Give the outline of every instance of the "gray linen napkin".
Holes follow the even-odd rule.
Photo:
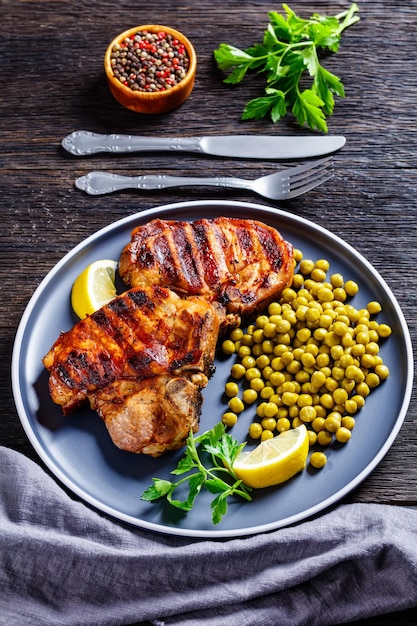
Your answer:
[[[125,526],[110,520],[69,496],[41,467],[15,451],[0,446],[0,625],[114,626],[150,620],[156,626],[324,626],[417,607],[417,511],[381,505],[343,505],[315,519],[287,528],[246,538],[219,541],[197,540],[153,533]]]

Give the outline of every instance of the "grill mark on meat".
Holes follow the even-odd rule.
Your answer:
[[[201,220],[193,224],[194,237],[197,249],[202,259],[202,263],[204,270],[206,281],[210,287],[217,284],[220,278],[220,270],[223,255],[221,247],[218,244],[214,250],[213,248],[213,244],[209,236],[209,234],[212,230],[206,220]],[[214,237],[217,238],[217,231]]]
[[[122,354],[124,354],[128,363],[134,351],[130,340],[131,330],[132,325],[137,323],[134,313],[134,308],[135,302],[134,298],[130,298],[130,303],[134,306],[129,306],[129,300],[121,299],[117,299],[111,302],[105,307],[96,312],[91,316],[93,320],[97,325],[99,333],[105,333],[102,340],[105,341],[104,336],[108,337],[113,342],[118,346]],[[141,299],[139,296],[138,300],[140,303]]]
[[[109,304],[108,309],[102,309],[92,314],[91,318],[96,324],[100,332],[105,334],[121,347],[125,344],[125,338],[122,331],[122,327],[119,322],[123,320],[128,324],[133,322],[133,317],[127,307],[123,304],[118,302],[118,305],[113,304],[111,308]]]
[[[178,267],[175,261],[172,251],[172,246],[167,236],[166,235],[162,235],[153,241],[152,249],[153,249],[155,257],[158,261],[160,263],[161,273],[165,280],[165,284],[169,284],[169,282],[173,282],[174,284],[178,281],[179,275]]]
[[[128,357],[127,360],[129,364],[136,373],[137,371],[137,378],[146,378],[152,376],[152,359],[150,355],[145,353],[133,353],[132,356]]]
[[[139,246],[136,251],[136,256],[138,263],[138,267],[148,267],[154,264],[154,256],[151,251],[145,246]]]
[[[167,292],[156,285],[152,290],[154,297],[153,301],[144,290],[133,290],[126,293],[126,298],[120,298],[111,302],[105,309],[110,315],[103,314],[103,319],[107,320],[108,324],[103,324],[103,328],[119,345],[125,355],[126,361],[132,368],[133,374],[141,378],[152,375],[152,363],[164,364],[167,359],[167,351],[171,346],[169,340],[169,329],[166,319],[154,317],[153,333],[149,332],[148,325],[144,325],[145,318],[152,314],[157,306],[163,304],[167,296]],[[140,340],[145,352],[138,355],[135,351],[135,345]],[[134,337],[131,335],[134,328]],[[166,347],[161,343],[166,342]]]
[[[67,386],[72,389],[77,388],[78,386],[79,380],[74,378],[74,376],[70,373],[69,369],[66,364],[59,363],[56,368],[56,374],[61,381]]]
[[[173,246],[178,263],[182,270],[182,274],[187,284],[189,294],[196,294],[201,290],[203,283],[201,279],[202,273],[196,262],[199,250],[194,250],[193,244],[194,234],[192,226],[186,223],[180,223],[177,227],[170,230]]]
[[[274,271],[278,273],[281,269],[283,264],[283,256],[281,248],[277,247],[271,239],[264,230],[257,228],[258,235],[258,239],[261,245],[266,258]]]
[[[100,377],[96,367],[87,367],[89,364],[85,354],[73,351],[69,355],[67,360],[68,368],[68,376],[70,371],[72,372],[71,377],[71,381],[73,385],[82,381],[85,388],[89,384],[99,381]]]
[[[156,265],[156,259],[154,251],[147,245],[147,238],[153,236],[162,230],[160,220],[154,220],[134,230],[138,233],[140,229],[141,236],[137,238],[136,245],[134,251],[135,256],[138,260],[139,266],[143,268],[152,267]]]
[[[104,352],[99,352],[96,356],[96,361],[88,360],[86,353],[75,351],[69,353],[65,365],[60,363],[56,369],[57,374],[64,384],[73,389],[82,389],[86,390],[90,387],[99,385],[103,386],[114,380],[115,372],[114,364],[109,355]]]
[[[147,295],[145,291],[141,290],[134,290],[136,291],[131,291],[127,294],[130,300],[134,302],[137,307],[149,309],[147,310],[152,311],[155,309],[155,302]],[[111,302],[108,305],[110,309],[116,309],[118,300]],[[161,292],[155,290],[155,294],[161,298]],[[125,301],[120,301],[121,306],[125,305]]]
[[[246,228],[242,227],[238,227],[236,230],[236,234],[237,242],[241,250],[241,251],[245,252],[245,257],[249,256],[252,251],[257,248],[256,243],[250,232]]]
[[[175,372],[196,363],[201,357],[201,350],[193,350],[183,355],[183,359],[174,359],[171,364],[170,369],[173,372]]]

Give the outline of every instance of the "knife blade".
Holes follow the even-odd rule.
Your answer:
[[[331,153],[343,147],[346,141],[346,137],[337,135],[313,136],[286,136],[246,135],[221,135],[194,137],[146,137],[130,135],[93,133],[89,131],[79,130],[68,135],[62,141],[62,147],[74,156],[86,156],[102,152],[125,153],[164,151],[197,153],[215,156],[254,159],[293,159],[315,157]]]

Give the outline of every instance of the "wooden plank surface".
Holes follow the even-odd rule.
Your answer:
[[[20,424],[13,400],[10,378],[10,364],[15,333],[24,310],[37,285],[63,255],[96,230],[120,218],[146,208],[183,200],[226,199],[276,206],[320,224],[351,244],[377,268],[398,299],[410,328],[412,340],[416,341],[415,272],[417,264],[416,183],[417,142],[415,25],[417,20],[417,4],[404,2],[394,8],[388,1],[360,1],[360,22],[344,33],[339,52],[326,58],[326,66],[343,80],[347,98],[336,100],[335,113],[329,121],[329,132],[347,136],[347,146],[334,158],[336,175],[331,183],[284,205],[267,201],[248,192],[219,189],[184,189],[119,194],[106,198],[92,198],[73,188],[74,179],[93,168],[132,173],[232,175],[252,178],[277,170],[275,162],[158,154],[110,158],[99,154],[88,162],[68,156],[59,145],[65,135],[81,127],[92,131],[166,136],[222,133],[311,134],[299,128],[290,117],[274,126],[270,120],[242,122],[240,117],[245,102],[262,93],[263,81],[257,76],[235,87],[225,85],[213,59],[213,50],[223,41],[243,48],[261,39],[267,20],[267,11],[280,8],[266,1],[214,0],[180,4],[162,0],[137,7],[125,2],[70,0],[40,1],[2,0],[0,21],[2,86],[1,90],[0,217],[2,221],[0,255],[0,392],[1,396],[0,445],[8,446],[39,462]],[[137,23],[162,23],[181,30],[194,44],[198,57],[197,81],[191,96],[183,106],[163,116],[142,116],[122,108],[109,94],[103,70],[104,50],[114,35]],[[417,506],[417,410],[415,393],[400,434],[379,466],[345,501]],[[333,14],[348,7],[348,2],[294,1],[290,7],[305,17],[313,11]],[[410,623],[405,619],[395,618],[395,624]]]

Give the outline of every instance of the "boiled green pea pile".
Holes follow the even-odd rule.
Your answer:
[[[114,45],[111,54],[111,63],[114,76],[126,86],[135,91],[153,92],[164,91],[171,88],[184,79],[189,68],[189,59],[184,44],[170,34],[163,31],[156,33],[151,33],[147,31],[139,31],[134,35],[125,39],[120,43]]]
[[[224,385],[229,407],[221,419],[229,428],[236,423],[241,412],[250,405],[256,406],[256,420],[249,426],[249,436],[254,440],[271,438],[283,431],[305,424],[308,428],[310,447],[318,444],[325,449],[336,439],[339,443],[348,443],[355,425],[355,416],[363,407],[370,392],[389,376],[389,370],[379,354],[380,342],[391,334],[390,326],[375,319],[382,307],[377,301],[369,302],[365,308],[357,309],[347,301],[360,290],[356,282],[346,279],[339,273],[330,274],[330,263],[324,259],[314,261],[305,259],[298,249],[294,254],[296,267],[292,286],[284,290],[279,300],[270,304],[266,313],[261,315],[247,328],[235,328],[222,345],[223,353],[239,357],[231,368],[231,380]],[[311,453],[310,462],[316,468],[324,467],[327,459],[324,451]]]

